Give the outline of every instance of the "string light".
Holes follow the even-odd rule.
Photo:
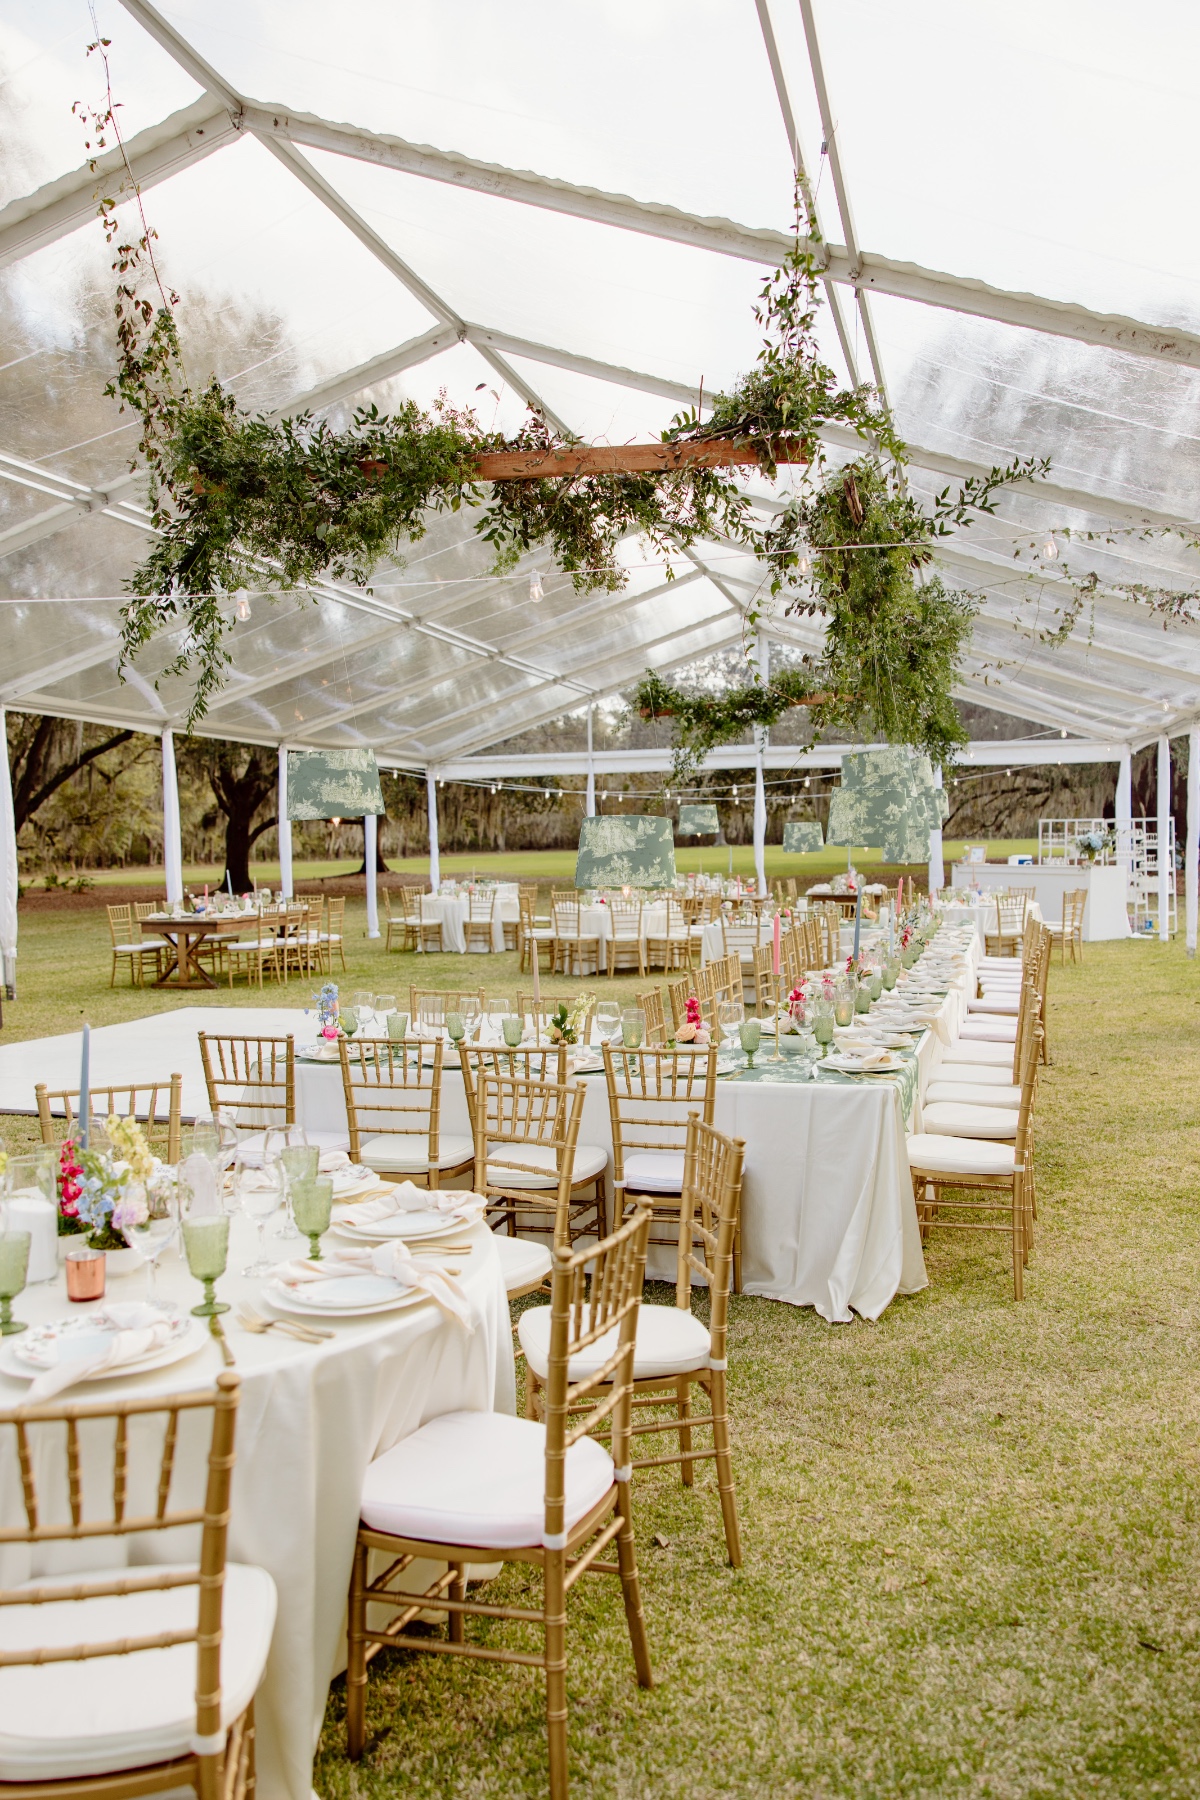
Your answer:
[[[803,785],[806,790],[810,788],[811,784],[811,777],[805,777]]]
[[[529,597],[531,602],[538,603],[544,599],[544,590],[540,571],[535,570],[530,577],[529,590]]]
[[[803,576],[808,574],[811,568],[811,560],[806,554],[802,554],[798,560],[797,567],[799,573]]]
[[[1051,562],[1056,561],[1060,552],[1054,535],[1050,534],[1041,547],[1041,555],[1044,561]]]
[[[251,617],[251,606],[249,593],[245,588],[241,588],[236,591],[235,600],[236,600],[235,615],[238,621],[244,623],[249,621]]]
[[[1066,728],[1060,728],[1060,738],[1066,739],[1068,735]]]

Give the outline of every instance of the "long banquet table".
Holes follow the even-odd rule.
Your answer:
[[[279,1335],[250,1335],[226,1315],[225,1328],[242,1377],[228,1559],[263,1566],[277,1583],[278,1613],[270,1656],[256,1702],[258,1789],[264,1800],[312,1800],[312,1763],[331,1678],[344,1664],[344,1616],[363,1475],[370,1461],[431,1418],[450,1410],[515,1411],[515,1387],[509,1309],[497,1254],[483,1226],[456,1238],[473,1242],[460,1276],[479,1320],[470,1335],[429,1301],[365,1321],[322,1319],[336,1335],[316,1348]],[[159,1371],[121,1376],[69,1390],[63,1399],[171,1392],[211,1385],[222,1367],[217,1345],[209,1341],[196,1355]],[[260,1282],[237,1274],[253,1254],[253,1227],[237,1216],[231,1222],[229,1273],[218,1282],[218,1297],[263,1308]],[[35,1324],[84,1311],[67,1303],[62,1275],[27,1290],[15,1302],[15,1315]],[[80,1564],[77,1546],[23,1567],[24,1547],[0,1552],[0,1568],[5,1585]],[[189,1439],[182,1429],[173,1498],[179,1504],[201,1478],[208,1431]],[[163,1297],[190,1308],[201,1291],[173,1250],[163,1255],[159,1279]],[[0,1519],[15,1523],[21,1500],[15,1458],[0,1462]],[[109,1279],[107,1299],[141,1299],[146,1277],[139,1272]],[[28,1384],[0,1372],[0,1406],[19,1404]],[[303,1243],[284,1244],[267,1236],[268,1249],[283,1258],[303,1252]],[[150,1422],[133,1420],[130,1463],[135,1468],[139,1430],[149,1442]],[[134,1560],[153,1560],[155,1548],[142,1540],[133,1549]],[[178,1541],[160,1548],[157,1560],[179,1561]]]

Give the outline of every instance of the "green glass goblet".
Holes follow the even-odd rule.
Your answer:
[[[502,1016],[502,1032],[505,1045],[512,1049],[518,1048],[521,1044],[524,1031],[524,1022],[523,1017],[513,1014]]]
[[[761,1040],[761,1022],[756,1018],[743,1020],[739,1027],[739,1039],[742,1050],[746,1055],[748,1068],[753,1068],[755,1054],[759,1051]]]
[[[211,1318],[230,1309],[227,1304],[216,1300],[214,1290],[215,1281],[226,1271],[230,1220],[226,1213],[184,1218],[182,1229],[186,1257],[190,1273],[204,1284],[204,1301],[190,1310],[194,1316]]]
[[[32,1234],[28,1231],[4,1230],[0,1232],[0,1335],[14,1335],[27,1329],[26,1322],[13,1319],[11,1306],[12,1300],[25,1288]]]
[[[819,1044],[822,1060],[828,1052],[828,1047],[833,1039],[835,1021],[832,1007],[818,1007],[814,1015],[812,1028],[814,1036]]]
[[[403,1041],[406,1037],[409,1020],[409,1016],[407,1012],[392,1011],[387,1014],[386,1022],[388,1039],[395,1041]]]
[[[329,1229],[333,1196],[333,1180],[331,1176],[318,1175],[295,1182],[292,1192],[293,1211],[297,1226],[309,1239],[311,1260],[321,1260],[320,1238]]]
[[[883,988],[883,975],[880,969],[873,970],[869,979],[870,997],[872,1002],[877,1001],[881,996]]]
[[[462,1040],[465,1035],[465,1026],[463,1016],[459,1011],[448,1011],[445,1015],[445,1021],[447,1033],[452,1042],[457,1046]]]

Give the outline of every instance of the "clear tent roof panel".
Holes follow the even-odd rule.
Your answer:
[[[1112,543],[1070,541],[1037,595],[1014,569],[1033,537],[1153,516],[1196,516],[1198,344],[1133,327],[1118,350],[1104,321],[1043,306],[1039,297],[1165,323],[1200,321],[1200,272],[1177,205],[1197,22],[1177,3],[1132,31],[1111,5],[975,15],[932,1],[901,19],[875,0],[814,0],[815,47],[792,0],[607,1],[600,9],[445,0],[396,9],[352,0],[331,35],[325,10],[268,0],[101,4],[128,134],[150,129],[148,199],[194,376],[215,369],[253,409],[315,404],[340,423],[360,401],[448,396],[511,431],[532,395],[585,439],[620,442],[653,436],[700,385],[709,393],[749,365],[760,338],[749,309],[790,220],[789,114],[813,181],[850,357],[869,374],[872,333],[921,495],[954,473],[1021,454],[1053,457],[1050,486],[1016,491],[943,550],[947,579],[983,597],[961,694],[1043,724],[1093,734],[1150,735],[1200,708],[1198,632],[1162,631],[1146,609],[1104,595],[1107,584],[1193,582],[1198,563],[1177,541],[1123,531]],[[742,610],[762,594],[765,570],[725,545],[702,545],[666,593],[662,559],[628,542],[629,591],[610,597],[580,595],[538,555],[499,581],[466,513],[432,518],[428,535],[379,568],[368,596],[323,589],[312,607],[261,601],[232,641],[236,668],[207,728],[269,741],[369,742],[423,761],[478,750],[633,680],[646,666],[675,667],[746,639]],[[123,582],[146,546],[137,485],[122,484],[131,432],[100,391],[112,365],[110,258],[85,205],[47,242],[35,232],[49,197],[16,200],[0,227],[0,595],[61,595],[62,607],[0,608],[0,649],[21,647],[4,694],[17,705],[25,678],[61,668],[39,705],[92,717],[181,723],[188,681],[155,682],[173,648],[156,644],[122,684],[111,655]],[[32,17],[0,23],[0,116],[20,123],[0,157],[0,203],[80,167],[69,100],[95,91],[84,0],[51,0]],[[1101,579],[1094,616],[1060,649],[1012,627],[1056,606],[1065,564]],[[768,628],[783,655],[819,648],[818,622],[777,616]],[[842,374],[837,319],[822,312],[822,347]],[[845,275],[863,256],[871,298],[859,307]],[[831,111],[822,115],[813,52],[820,51]],[[540,567],[547,599],[531,606],[527,580]],[[79,612],[81,643],[51,621]],[[802,475],[793,469],[765,499],[775,504]],[[994,298],[955,279],[1011,290]],[[6,229],[30,247],[6,253]]]

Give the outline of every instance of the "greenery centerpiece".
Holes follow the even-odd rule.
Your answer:
[[[119,1252],[130,1248],[125,1233],[148,1218],[146,1184],[153,1179],[160,1165],[150,1152],[142,1128],[134,1118],[113,1118],[106,1125],[107,1144],[94,1147],[72,1147],[70,1184],[77,1229],[87,1229],[89,1243],[94,1249]],[[60,1157],[60,1171],[65,1165]]]

